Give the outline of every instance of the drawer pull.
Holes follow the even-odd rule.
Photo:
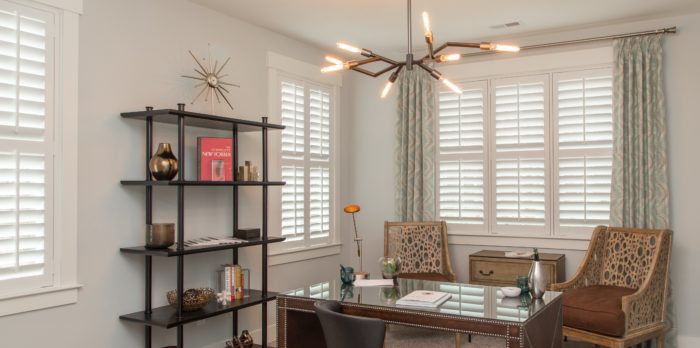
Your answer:
[[[483,270],[479,270],[479,273],[483,276],[490,276],[494,274],[494,272],[495,271],[491,270],[487,273],[483,273],[485,272]]]

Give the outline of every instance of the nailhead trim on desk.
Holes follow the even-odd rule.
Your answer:
[[[385,320],[385,322],[407,326],[430,329],[447,332],[472,334],[477,335],[501,338],[506,339],[506,348],[510,348],[510,341],[515,338],[520,342],[519,347],[523,348],[525,343],[524,338],[524,328],[522,323],[505,323],[502,321],[469,317],[463,317],[432,313],[421,312],[384,307],[369,305],[365,305],[343,302],[343,306],[359,308],[360,309],[377,309],[386,312],[390,312],[427,318],[435,318],[455,320],[466,322],[472,322],[489,324],[501,326],[505,326],[506,335],[479,332],[468,330],[463,330],[399,321]],[[288,297],[282,295],[278,295],[278,305],[281,309],[309,313],[315,313],[315,311],[306,309],[289,306]],[[306,298],[289,297],[290,300],[309,303],[316,301]],[[509,335],[512,327],[516,327],[520,330],[517,338]],[[287,337],[287,321],[285,316],[284,325],[284,342],[286,347]],[[278,315],[277,319],[279,328],[280,316]],[[535,318],[538,314],[530,318]]]

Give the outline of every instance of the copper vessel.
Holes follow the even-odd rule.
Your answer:
[[[149,168],[154,179],[157,180],[170,180],[174,178],[178,172],[178,161],[172,151],[170,143],[160,143],[156,152],[149,162]]]

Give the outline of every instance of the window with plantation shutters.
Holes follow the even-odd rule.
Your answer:
[[[0,288],[12,288],[19,284],[39,287],[50,284],[52,280],[51,262],[52,258],[52,188],[53,174],[52,165],[53,157],[52,102],[49,87],[52,83],[52,51],[53,39],[50,32],[53,24],[53,17],[32,9],[1,2],[0,7]]]
[[[332,217],[332,194],[331,145],[332,97],[331,88],[298,79],[282,78],[280,85],[280,108],[282,123],[286,128],[282,131],[281,146],[282,178],[287,184],[282,188],[281,211],[282,236],[287,237],[286,241],[304,244],[316,244],[328,240],[331,235]]]
[[[555,151],[558,160],[556,188],[556,218],[563,234],[575,234],[579,231],[584,232],[594,226],[608,223],[609,219],[612,163],[612,75],[610,69],[598,69],[572,73],[560,73],[554,75],[557,140]]]
[[[438,134],[439,142],[439,159],[438,184],[439,200],[438,205],[440,218],[452,223],[463,224],[467,228],[483,229],[485,222],[485,145],[484,140],[486,99],[487,89],[486,81],[466,84],[461,85],[464,91],[462,95],[458,95],[449,91],[440,91],[438,104],[439,108]]]
[[[492,192],[494,198],[493,215],[493,231],[497,233],[513,233],[523,231],[536,231],[539,227],[539,233],[544,235],[548,220],[546,203],[548,174],[547,152],[545,146],[549,113],[548,76],[539,75],[527,77],[502,79],[492,81],[492,107],[493,123],[492,138],[494,150],[491,163],[494,174]]]
[[[597,68],[553,72],[461,83],[463,94],[458,95],[449,90],[440,91],[438,98],[438,159],[437,198],[439,217],[450,224],[449,230],[455,234],[487,234],[507,236],[554,236],[567,238],[589,236],[593,226],[607,224],[609,219],[612,161],[612,73],[610,68]]]

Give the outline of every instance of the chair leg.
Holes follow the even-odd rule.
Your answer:
[[[455,333],[455,348],[460,348],[461,346],[461,334],[459,333]]]
[[[661,332],[659,336],[656,339],[656,347],[659,348],[664,348],[665,340],[665,332]]]
[[[472,341],[472,335],[470,334],[468,334],[468,342],[471,343]]]

